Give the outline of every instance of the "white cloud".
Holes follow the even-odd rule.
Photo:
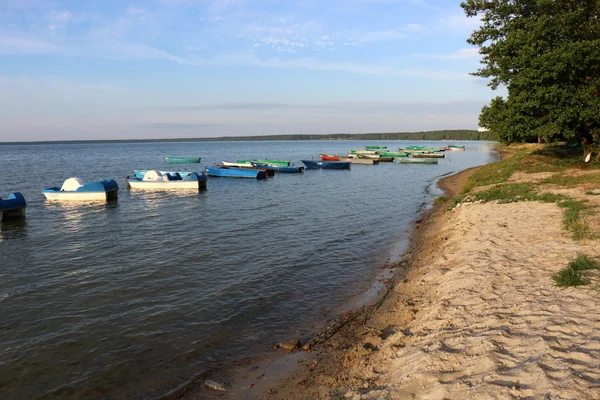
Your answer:
[[[474,47],[470,48],[464,48],[458,50],[453,53],[445,54],[417,54],[411,55],[411,57],[428,59],[449,60],[460,60],[477,59],[480,57],[478,48]]]

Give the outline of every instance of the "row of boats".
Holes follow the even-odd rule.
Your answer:
[[[352,150],[345,156],[320,154],[320,160],[300,160],[304,166],[296,166],[285,160],[239,160],[205,167],[204,171],[195,172],[185,171],[134,170],[134,177],[127,176],[126,180],[129,188],[136,189],[191,189],[200,190],[206,188],[207,176],[264,179],[279,173],[303,173],[305,169],[350,169],[351,164],[375,164],[396,159],[401,163],[437,163],[437,159],[445,157],[441,152],[449,150],[464,151],[464,146],[449,145],[445,148],[426,148],[422,146],[409,146],[396,152],[388,151],[386,146],[366,146],[364,150]],[[44,188],[42,192],[48,200],[77,201],[109,201],[118,199],[119,186],[113,178],[92,182],[84,182],[81,178],[73,177],[64,181],[61,187]],[[19,192],[11,192],[5,200],[0,197],[0,220],[16,217],[25,216],[26,202],[24,196]],[[200,162],[200,157],[183,158],[179,157],[165,157],[165,162],[194,163]]]

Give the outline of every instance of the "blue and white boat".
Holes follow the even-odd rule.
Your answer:
[[[222,166],[213,166],[211,167],[205,167],[205,172],[208,176],[219,177],[251,178],[258,179],[267,179],[267,172],[264,170],[244,168],[230,168]]]
[[[307,168],[305,169],[351,169],[351,163],[344,161],[332,161],[310,160],[301,160]]]
[[[163,174],[161,171],[151,170],[146,171],[141,179],[136,176],[135,178],[131,178],[127,177],[127,182],[129,187],[135,189],[148,189],[152,190],[177,189],[193,189],[198,190],[206,188],[207,177],[204,173],[188,172],[183,176],[178,172],[166,173]]]
[[[92,182],[84,182],[81,178],[73,177],[66,180],[61,187],[44,188],[42,192],[48,200],[75,201],[109,201],[118,199],[118,186],[116,181],[112,179],[108,179]]]
[[[5,219],[23,217],[25,216],[26,202],[24,196],[19,192],[13,192],[8,195],[5,201],[0,197],[0,221]]]
[[[191,174],[191,171],[166,171],[160,170],[157,172],[159,172],[163,175],[173,175],[178,174],[183,178],[184,178],[190,174]],[[135,174],[136,178],[142,180],[147,172],[151,170],[133,170]]]

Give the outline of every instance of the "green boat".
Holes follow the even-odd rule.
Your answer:
[[[238,163],[248,163],[252,162],[269,165],[276,166],[290,166],[290,162],[289,161],[279,160],[271,160],[265,159],[261,160],[259,159],[255,159],[253,160],[237,160]]]
[[[421,145],[411,145],[406,147],[407,150],[421,150],[425,149],[425,146]]]
[[[200,157],[192,158],[171,157],[170,157],[165,157],[165,161],[169,163],[198,163],[202,162]]]
[[[370,146],[365,146],[365,149],[368,150],[374,150],[383,149],[387,149],[387,146],[384,146],[372,145]]]
[[[402,163],[423,164],[438,164],[438,159],[424,158],[399,158],[399,162]]]
[[[404,152],[392,152],[384,151],[386,152],[381,152],[379,153],[380,157],[408,157],[408,153]]]
[[[412,157],[417,158],[445,158],[445,156],[444,154],[436,153],[420,154],[416,153],[412,155]]]

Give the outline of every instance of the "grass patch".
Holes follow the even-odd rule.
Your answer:
[[[567,287],[587,285],[590,283],[589,277],[591,274],[591,270],[596,270],[600,269],[600,264],[595,260],[593,260],[584,255],[578,255],[575,261],[570,262],[568,266],[564,268],[552,277],[558,287]]]
[[[562,174],[556,174],[549,178],[540,182],[543,184],[551,184],[560,186],[571,187],[587,184],[592,184],[597,186],[600,181],[600,173],[596,174],[591,174],[579,176],[570,176]]]
[[[446,202],[450,199],[445,196],[439,196],[435,198],[433,203],[435,204],[433,205],[438,205],[446,203]]]
[[[547,193],[540,194],[536,192],[532,183],[513,183],[509,184],[501,184],[484,191],[463,195],[459,202],[466,200],[469,201],[479,201],[484,202],[496,201],[499,203],[503,204],[521,201],[532,201],[555,202],[565,199],[568,199],[564,196]]]
[[[558,206],[565,209],[564,218],[564,222],[565,228],[573,233],[573,240],[591,239],[595,239],[596,235],[590,230],[583,217],[584,214],[589,214],[591,209],[589,205],[582,201],[570,199],[569,199],[558,202]]]

